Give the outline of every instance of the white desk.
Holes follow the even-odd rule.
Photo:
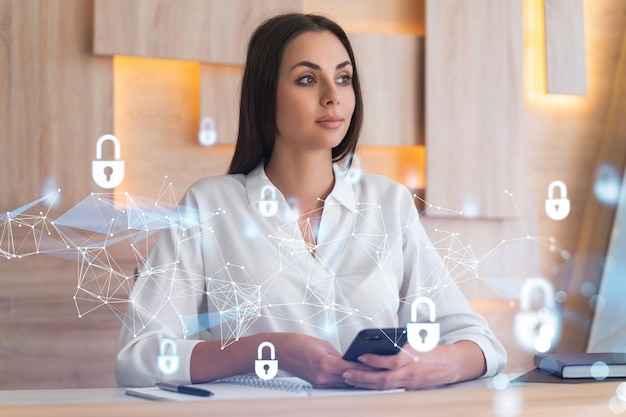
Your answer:
[[[358,395],[354,396],[245,400],[210,400],[196,402],[150,401],[128,396],[118,388],[57,390],[36,390],[0,391],[0,416],[24,417],[37,416],[55,417],[82,416],[134,416],[138,417],[207,416],[300,416],[304,417],[359,416],[366,417],[395,416],[425,416],[429,417],[474,415],[478,416],[513,417],[522,416],[545,417],[566,416],[585,417],[618,416],[610,406],[611,398],[616,396],[616,389],[622,382],[596,382],[585,384],[513,384],[504,390],[493,389],[491,379],[484,379],[436,389],[379,395]],[[626,414],[626,401],[622,404]]]
[[[143,402],[147,401],[136,397],[125,395],[123,388],[95,388],[91,389],[49,389],[27,390],[0,390],[0,407],[8,405],[38,405],[91,403],[134,402]]]
[[[147,400],[125,394],[124,388],[93,388],[91,389],[48,389],[26,390],[0,390],[0,407],[8,405],[23,405],[68,404],[101,403],[124,402],[140,402],[145,403]],[[492,378],[485,378],[476,380],[464,382],[437,389],[441,389],[448,390],[452,389],[483,388],[489,389],[493,387]]]

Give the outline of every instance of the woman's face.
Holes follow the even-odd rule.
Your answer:
[[[276,117],[277,135],[275,139],[275,146],[290,147],[293,151],[314,150],[330,150],[340,144],[348,129],[355,106],[355,95],[352,83],[352,74],[353,68],[348,53],[339,39],[329,31],[303,33],[292,40],[286,45],[279,71],[276,105]]]

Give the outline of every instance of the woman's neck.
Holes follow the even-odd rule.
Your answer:
[[[316,253],[319,227],[324,207],[324,201],[334,186],[334,176],[330,152],[308,153],[300,157],[292,155],[286,156],[275,150],[265,168],[266,174],[270,180],[282,193],[298,217],[298,224],[302,237],[313,257]]]
[[[328,152],[312,153],[298,156],[288,155],[283,155],[279,152],[274,152],[265,169],[266,174],[270,180],[281,192],[287,200],[295,200],[301,213],[314,205],[318,199],[325,199],[331,191],[334,185],[334,176],[331,157]]]

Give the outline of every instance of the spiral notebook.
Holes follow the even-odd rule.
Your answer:
[[[238,375],[213,382],[201,384],[194,384],[193,387],[207,389],[215,394],[210,397],[202,397],[161,390],[157,387],[131,388],[126,388],[125,394],[152,400],[199,401],[211,401],[221,399],[285,398],[296,397],[354,395],[399,392],[403,389],[382,391],[355,389],[316,389],[309,383],[297,377],[276,377],[271,380],[263,380],[254,375]]]

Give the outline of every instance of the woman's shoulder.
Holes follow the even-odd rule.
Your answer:
[[[195,181],[189,188],[189,190],[202,190],[236,186],[238,185],[243,186],[245,179],[245,174],[224,174],[220,175],[204,177]]]
[[[402,199],[412,198],[412,194],[406,186],[386,176],[375,174],[363,173],[354,185],[357,191],[368,195],[378,196],[385,199],[392,198],[396,201]]]
[[[186,199],[191,198],[195,200],[202,200],[219,198],[225,194],[232,198],[238,193],[243,193],[245,189],[245,175],[241,174],[225,174],[215,176],[205,177],[195,181],[187,190],[185,194]]]

